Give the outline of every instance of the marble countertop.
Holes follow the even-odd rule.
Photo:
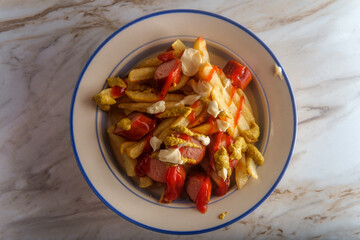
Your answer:
[[[73,90],[82,68],[93,51],[111,33],[129,21],[155,11],[177,8],[190,8],[210,11],[235,20],[255,33],[274,51],[287,73],[295,93],[299,121],[297,142],[293,158],[284,177],[272,195],[255,211],[243,219],[221,230],[196,236],[197,239],[238,239],[242,238],[261,239],[360,239],[360,158],[358,154],[360,147],[360,36],[360,1],[313,0],[295,1],[284,0],[268,1],[211,1],[201,0],[93,1],[89,0],[67,1],[19,1],[5,0],[0,2],[0,224],[0,239],[193,239],[195,236],[173,236],[152,232],[127,222],[109,209],[96,197],[81,175],[73,155],[69,133],[69,122],[70,106]]]

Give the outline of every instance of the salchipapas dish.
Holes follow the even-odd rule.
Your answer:
[[[163,203],[170,203],[179,198],[187,197],[196,204],[197,209],[202,213],[206,212],[211,195],[221,196],[227,193],[231,182],[235,182],[240,190],[247,182],[250,176],[257,179],[256,166],[264,164],[264,157],[254,144],[259,139],[260,129],[255,120],[250,103],[243,90],[252,82],[252,76],[248,68],[235,61],[231,60],[222,68],[211,64],[205,40],[199,36],[191,49],[178,39],[166,50],[155,57],[143,60],[132,69],[126,77],[110,77],[107,81],[107,88],[94,96],[95,101],[101,109],[108,112],[110,125],[107,130],[113,151],[119,163],[128,176],[132,177],[141,188],[163,185],[164,190],[159,201]]]

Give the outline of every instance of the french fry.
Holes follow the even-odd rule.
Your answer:
[[[178,90],[182,91],[184,94],[188,95],[192,95],[196,94],[191,86],[190,84],[189,86],[189,82],[193,79],[190,79],[183,87]]]
[[[139,180],[139,187],[141,188],[145,188],[149,187],[153,184],[153,180],[150,178],[146,176],[144,177],[140,177]]]
[[[154,93],[148,92],[130,91],[126,90],[125,93],[129,98],[136,102],[143,102],[141,103],[147,102],[147,103],[151,102],[153,103],[159,101],[159,97]],[[167,102],[178,102],[182,100],[185,96],[181,94],[167,94],[164,100]]]
[[[124,109],[123,110],[123,111],[126,116],[130,115],[133,111],[132,110]]]
[[[136,176],[135,169],[135,165],[136,167],[137,160],[126,155],[121,153],[121,145],[125,142],[124,138],[113,133],[115,126],[113,125],[106,129],[109,136],[111,145],[117,161],[125,171],[126,172],[128,176],[132,177]]]
[[[151,57],[153,58],[149,58],[142,61],[136,66],[136,68],[140,68],[153,67],[157,67],[161,64],[164,63],[156,57]]]
[[[131,82],[138,82],[146,80],[152,79],[157,68],[155,67],[146,67],[144,68],[139,68],[131,70],[129,74],[128,79]]]
[[[216,100],[220,108],[230,113],[234,117],[227,120],[230,125],[227,131],[229,134],[235,138],[240,135],[240,132],[245,131],[250,129],[249,124],[242,114],[238,120],[237,124],[235,124],[234,119],[237,113],[238,107],[232,102],[229,107],[228,103],[230,100],[230,96],[223,86],[218,74],[212,74],[212,79],[211,77],[210,84],[212,85],[213,89],[211,93],[212,100]],[[206,79],[210,75],[213,70],[213,66],[209,63],[205,63],[199,70],[199,74],[202,79]]]
[[[250,156],[246,155],[246,167],[247,171],[250,175],[251,176],[255,179],[258,179],[258,177],[256,169],[256,165],[254,161]]]
[[[147,108],[154,104],[152,103],[120,103],[119,105],[118,103],[118,108],[123,109],[131,110],[132,111],[145,112],[145,113],[147,112]],[[171,109],[176,107],[177,103],[178,102],[166,102],[165,105],[166,109]]]
[[[137,176],[136,175],[135,169],[137,162],[137,160],[133,158],[131,158],[126,154],[122,154],[121,156],[124,160],[124,168],[128,176],[133,177]]]
[[[144,84],[141,83],[143,82],[133,82],[127,81],[128,85],[127,89],[125,90],[132,91],[141,91],[139,92],[147,91],[151,89],[150,87]],[[127,95],[123,96],[120,98],[128,97],[126,96]]]
[[[184,50],[186,49],[186,47],[183,42],[179,39],[177,39],[174,43],[173,41],[172,47],[174,50],[174,54],[176,58],[179,58]]]
[[[208,108],[204,106],[202,110],[196,117],[194,121],[190,123],[188,127],[191,128],[195,127],[205,122],[208,117],[207,109]]]
[[[134,101],[132,100],[128,97],[129,96],[124,95],[123,96],[119,98],[116,100],[117,104],[122,103],[130,103]]]
[[[195,41],[193,47],[195,49],[199,51],[202,57],[204,63],[205,62],[209,62],[210,64],[210,59],[206,44],[206,42],[202,37],[198,37]]]
[[[146,145],[146,139],[143,139],[132,145],[127,148],[126,149],[126,153],[128,156],[128,157],[136,159],[136,158],[140,156],[143,151],[143,150]]]
[[[247,170],[246,163],[245,154],[242,154],[242,157],[238,162],[235,168],[235,179],[238,189],[239,189],[243,188],[246,184],[248,180],[249,175]]]
[[[239,106],[241,97],[244,96],[245,102],[245,103],[242,107],[242,114],[248,123],[251,122],[255,121],[255,118],[254,118],[252,109],[249,101],[244,92],[239,88],[238,88],[233,96],[232,100],[229,99],[229,101],[231,101],[236,105],[234,106]],[[232,85],[227,83],[229,81],[223,71],[218,71],[217,73],[226,92],[230,95],[232,90]]]
[[[191,128],[194,132],[205,135],[209,136],[210,135],[214,133],[220,132],[219,131],[219,130],[216,123],[215,125],[214,123],[213,127],[210,123],[204,123],[195,127]]]
[[[222,96],[221,90],[219,85],[214,85],[211,95],[212,99],[217,101],[218,104],[220,109],[224,110],[233,114],[234,111],[227,106],[227,104]],[[239,129],[235,128],[233,115],[227,119],[227,121],[229,124],[227,131],[229,134],[229,135],[234,137],[235,138],[239,135],[238,130]]]
[[[185,86],[188,81],[190,77],[185,75],[182,75],[180,79],[179,83],[176,84],[176,85],[169,88],[168,92],[172,92],[180,89],[181,88]]]
[[[123,142],[120,147],[120,151],[122,154],[126,153],[126,148],[127,148],[135,144],[137,142],[133,141],[126,141],[128,142]]]
[[[177,119],[175,118],[166,118],[168,119],[164,119],[159,125],[158,124],[154,130],[153,135],[155,136],[159,136],[161,133],[162,132],[171,126],[171,124]]]

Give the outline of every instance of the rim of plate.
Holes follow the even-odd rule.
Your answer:
[[[225,227],[245,217],[261,205],[272,193],[282,178],[289,164],[292,157],[296,141],[298,120],[297,115],[295,99],[291,84],[282,66],[274,54],[267,45],[252,32],[240,24],[230,19],[220,15],[202,10],[188,9],[175,9],[171,10],[166,10],[152,13],[138,18],[124,25],[114,32],[100,44],[87,61],[81,72],[74,89],[71,103],[70,116],[70,134],[73,152],[75,156],[78,166],[84,178],[92,190],[96,195],[107,207],[126,220],[143,228],[157,232],[168,234],[186,235],[199,234],[214,231]],[[283,76],[286,83],[291,101],[291,103],[293,114],[293,127],[292,140],[287,159],[280,174],[272,186],[264,196],[252,207],[239,216],[225,223],[209,228],[191,231],[175,231],[157,228],[142,223],[123,214],[110,204],[99,192],[94,186],[87,175],[83,167],[78,154],[74,137],[73,118],[75,101],[80,83],[88,67],[99,51],[113,38],[124,30],[141,21],[161,15],[172,14],[175,13],[189,13],[205,15],[222,20],[227,23],[231,24],[245,32],[258,42],[270,55],[276,64],[281,67]]]

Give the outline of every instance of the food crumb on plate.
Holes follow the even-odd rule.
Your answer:
[[[274,73],[280,80],[284,80],[282,79],[284,78],[282,72],[282,68],[278,66],[275,64],[274,67]]]
[[[226,212],[219,214],[218,218],[222,220],[225,218],[226,214],[228,214],[227,210]]]

